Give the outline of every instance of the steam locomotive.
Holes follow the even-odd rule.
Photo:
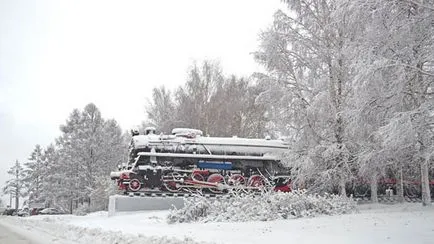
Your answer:
[[[130,145],[128,162],[120,166],[117,171],[111,172],[111,179],[116,181],[119,189],[126,193],[131,192],[169,192],[173,193],[184,192],[208,192],[216,194],[222,194],[232,191],[250,191],[267,190],[282,191],[286,192],[291,191],[291,180],[289,176],[290,169],[281,164],[281,159],[290,145],[283,140],[273,140],[268,137],[264,139],[255,139],[232,137],[215,137],[203,136],[202,130],[183,128],[175,128],[170,135],[156,134],[154,127],[147,127],[144,134],[140,134],[137,130],[132,131],[132,139]]]

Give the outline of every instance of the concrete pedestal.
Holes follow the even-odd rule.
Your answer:
[[[153,197],[145,196],[129,196],[115,195],[109,197],[108,215],[112,216],[119,212],[143,211],[150,210],[168,210],[174,208],[182,208],[184,205],[184,199],[181,197],[174,197],[168,196],[164,197],[160,196]]]

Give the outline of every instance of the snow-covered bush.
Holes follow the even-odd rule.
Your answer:
[[[284,219],[306,217],[310,217],[320,215],[335,215],[349,213],[356,211],[356,203],[353,199],[339,196],[326,194],[322,195],[314,195],[301,191],[297,191],[292,193],[272,192],[241,194],[235,194],[227,197],[217,198],[207,198],[200,196],[185,199],[185,204],[183,208],[172,210],[167,219],[168,223],[199,222],[213,222],[236,221],[240,222],[247,221],[267,221],[279,219]]]
[[[105,176],[99,176],[95,178],[95,185],[93,189],[91,190],[90,195],[90,204],[89,208],[90,212],[92,212],[104,210],[108,210],[108,206],[109,196],[112,195],[116,194],[116,191],[117,187],[111,180],[111,179]]]
[[[73,210],[73,214],[78,216],[82,216],[86,215],[91,212],[90,207],[89,208],[88,204],[83,204],[81,205],[77,208]]]

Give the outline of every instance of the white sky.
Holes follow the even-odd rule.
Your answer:
[[[184,83],[187,71],[193,60],[201,60],[206,58],[219,60],[226,74],[248,75],[260,69],[253,59],[251,52],[256,51],[259,44],[257,35],[272,23],[272,15],[281,5],[280,0],[265,0],[173,1],[88,1],[42,1],[0,0],[0,187],[7,178],[6,171],[17,158],[22,162],[28,157],[35,144],[48,145],[60,134],[58,129],[75,107],[81,109],[90,102],[96,103],[105,118],[115,118],[124,130],[141,123],[145,118],[144,106],[152,88],[162,84],[172,88]]]

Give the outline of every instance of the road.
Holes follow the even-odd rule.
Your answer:
[[[12,231],[5,227],[1,224],[1,215],[0,218],[0,243],[9,244],[36,244],[36,243],[26,239],[26,238]]]

